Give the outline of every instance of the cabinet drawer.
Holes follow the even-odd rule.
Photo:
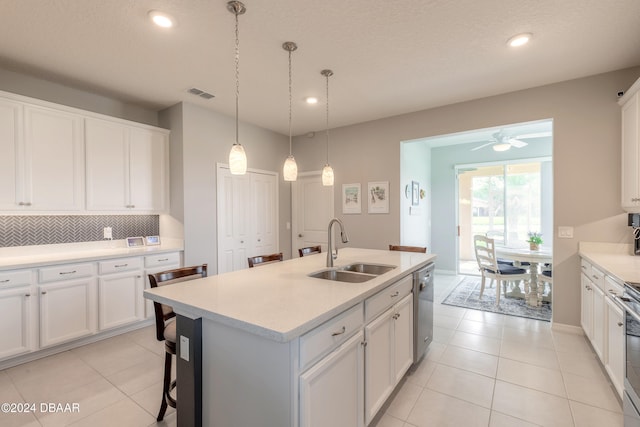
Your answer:
[[[605,291],[605,287],[604,283],[605,279],[605,274],[594,266],[591,266],[591,272],[588,276],[591,281],[598,287],[603,291]]]
[[[90,263],[83,264],[69,264],[39,269],[39,281],[42,283],[58,281],[92,276],[94,273],[94,265]]]
[[[145,256],[145,268],[151,268],[159,266],[168,265],[179,264],[180,260],[180,254],[176,252],[174,253],[167,253],[149,256]]]
[[[591,272],[591,264],[587,261],[583,259],[581,261],[581,270],[583,274],[590,278]]]
[[[363,309],[362,304],[358,304],[305,334],[300,339],[300,370],[303,371],[322,356],[337,347],[362,327],[363,323]]]
[[[0,287],[8,287],[20,285],[31,284],[32,278],[31,270],[22,270],[20,271],[14,271],[0,272]]]
[[[622,296],[624,289],[624,285],[618,282],[610,276],[605,276],[605,293],[610,297],[612,293],[618,296]]]
[[[143,265],[142,258],[138,257],[134,257],[130,258],[123,258],[99,262],[98,266],[98,270],[99,274],[109,274],[114,273],[134,270],[138,270],[142,269]]]
[[[412,291],[413,277],[411,274],[402,279],[369,298],[365,302],[365,313],[366,321],[368,322],[373,319],[379,314],[406,296]]]

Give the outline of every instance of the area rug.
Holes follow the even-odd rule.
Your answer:
[[[552,311],[550,302],[543,302],[541,307],[534,307],[527,305],[525,299],[501,296],[500,301],[500,306],[496,307],[495,302],[496,298],[495,281],[494,287],[489,288],[489,280],[487,282],[482,299],[480,299],[480,293],[481,277],[465,277],[451,292],[443,301],[442,304],[508,315],[528,318],[546,321],[550,321]]]

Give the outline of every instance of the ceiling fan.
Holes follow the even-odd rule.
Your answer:
[[[489,146],[493,146],[494,151],[504,151],[508,150],[512,147],[519,148],[525,147],[529,143],[524,140],[551,136],[551,132],[541,132],[517,135],[515,136],[510,136],[501,130],[500,131],[493,133],[490,139],[485,144],[471,149],[471,152]]]

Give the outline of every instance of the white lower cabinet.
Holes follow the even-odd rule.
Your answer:
[[[362,330],[347,341],[300,376],[299,384],[300,390],[300,427],[364,427],[363,417],[364,413],[364,398],[363,383],[364,373],[363,334]]]
[[[615,304],[610,298],[606,298],[607,320],[607,357],[605,365],[605,369],[609,375],[611,380],[619,395],[623,396],[624,381],[625,355],[624,315],[622,309]]]
[[[368,425],[391,394],[397,384],[412,364],[413,356],[413,303],[413,295],[409,294],[370,323],[366,325],[365,330],[366,347],[365,352],[365,364],[366,368],[365,381],[365,423]]]
[[[88,277],[51,283],[39,286],[40,302],[40,347],[47,347],[90,335],[96,332],[96,316],[97,312],[96,297],[96,281],[94,277]]]
[[[36,297],[32,283],[32,275],[30,269],[16,272],[0,273],[0,337],[0,360],[32,351],[36,346],[35,340],[37,331],[37,326],[34,320],[36,305]]]
[[[599,267],[584,259],[581,262],[582,273],[581,278],[581,325],[593,348],[608,374],[621,399],[623,396],[625,356],[624,314],[622,308],[617,305],[612,298],[615,295],[622,295],[623,285],[611,276],[600,271]]]
[[[98,280],[99,322],[99,330],[104,330],[142,320],[145,316],[143,292],[144,281],[143,274],[143,261],[140,257],[103,261],[98,263],[99,276]]]

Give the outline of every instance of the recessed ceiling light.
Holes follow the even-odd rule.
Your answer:
[[[512,47],[516,47],[521,46],[529,42],[533,34],[529,33],[523,33],[514,36],[510,38],[507,42],[508,45]]]
[[[172,28],[175,24],[175,19],[170,15],[156,10],[152,10],[148,12],[149,18],[157,25],[164,28]]]
[[[318,98],[316,97],[312,97],[310,96],[305,98],[305,102],[309,104],[317,104],[318,102]]]

